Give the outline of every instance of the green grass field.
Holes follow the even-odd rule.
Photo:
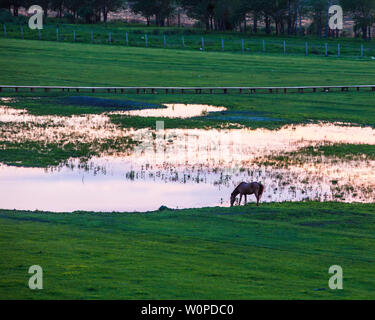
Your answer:
[[[374,244],[373,225],[375,221],[374,204],[306,203],[276,203],[230,208],[209,208],[139,213],[55,213],[0,210],[0,299],[298,299],[374,299]],[[0,83],[24,85],[137,86],[259,86],[371,84],[375,76],[374,61],[369,59],[270,54],[249,54],[172,50],[31,40],[0,39]],[[239,123],[251,128],[263,127],[277,128],[284,124],[323,121],[336,121],[375,127],[373,92],[364,92],[275,95],[117,95],[99,94],[94,96],[157,103],[178,102],[223,105],[233,112],[247,111],[283,121],[260,121],[244,120]],[[36,115],[67,115],[105,112],[104,108],[66,105],[58,101],[66,95],[3,91],[0,95],[16,97],[17,102],[1,102],[11,107],[24,108]],[[21,160],[27,165],[49,166],[72,155],[79,157],[91,154],[75,146],[62,150],[57,146],[20,145],[14,144],[7,150],[0,139],[0,161],[14,164]],[[190,128],[221,125],[225,121],[205,117],[192,120],[167,120],[165,126]],[[40,264],[44,271],[44,291],[30,291],[27,286],[29,265]],[[344,273],[344,290],[333,291],[328,288],[328,268],[332,265],[342,265]],[[157,119],[112,117],[112,121],[123,127],[152,127]],[[343,146],[319,151],[347,154]],[[355,147],[354,155],[374,152]]]
[[[99,45],[46,42],[10,39],[0,39],[0,49],[2,53],[0,60],[1,73],[0,78],[1,83],[25,85],[51,85],[142,86],[269,86],[349,84],[367,84],[372,81],[375,73],[373,66],[375,62],[368,59],[339,59],[332,57],[314,57],[267,55],[254,54],[246,55],[231,53],[203,52],[188,52],[181,50],[175,50],[117,47]]]
[[[0,263],[0,298],[23,299],[356,299],[374,299],[375,280],[373,267],[374,261],[373,250],[375,243],[372,226],[375,222],[374,205],[323,203],[302,203],[263,204],[257,208],[252,204],[245,207],[197,209],[153,212],[144,214],[90,213],[55,214],[51,213],[0,211],[1,226],[0,239],[1,256]],[[44,274],[44,290],[28,290],[28,267],[36,264],[42,266]],[[343,268],[344,290],[331,290],[328,286],[328,268],[332,265],[339,265]]]

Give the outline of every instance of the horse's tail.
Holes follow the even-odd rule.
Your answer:
[[[259,199],[260,199],[264,191],[264,185],[263,185],[260,183],[258,183],[260,188],[259,189],[258,195]]]

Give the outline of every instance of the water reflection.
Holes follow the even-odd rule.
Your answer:
[[[47,169],[0,166],[0,178],[1,208],[18,209],[62,211],[85,210],[116,211],[142,211],[153,210],[163,205],[173,208],[182,208],[223,205],[228,206],[229,194],[240,181],[261,181],[267,186],[262,201],[285,201],[318,200],[323,201],[336,200],[348,202],[372,202],[375,197],[375,161],[353,161],[342,164],[333,164],[329,161],[320,164],[307,163],[302,166],[292,166],[288,168],[275,168],[255,163],[248,162],[245,167],[226,169],[204,165],[178,165],[170,163],[159,165],[153,163],[140,166],[131,159],[119,157],[92,158],[88,163],[83,164],[76,160],[71,160],[69,165]]]
[[[168,108],[149,109],[126,111],[121,111],[111,112],[111,114],[120,114],[132,116],[151,117],[181,118],[187,118],[205,115],[209,112],[215,112],[228,110],[224,107],[220,107],[208,105],[192,104],[163,104]]]
[[[2,141],[18,142],[35,141],[50,143],[70,142],[74,143],[79,142],[84,142],[88,143],[97,142],[103,142],[108,139],[114,139],[128,136],[131,130],[122,130],[112,123],[106,114],[79,115],[67,116],[55,116],[51,115],[45,116],[38,116],[29,114],[26,109],[15,109],[4,106],[0,106],[0,132]]]
[[[143,130],[123,130],[111,123],[106,115],[63,117],[38,117],[29,115],[26,111],[3,108],[0,117],[2,124],[2,139],[50,140],[55,141],[63,135],[89,141],[94,138],[130,136],[141,142],[131,154],[118,151],[110,157],[104,153],[85,162],[74,159],[63,165],[46,169],[10,167],[0,164],[0,208],[61,211],[86,210],[115,211],[143,211],[156,209],[162,205],[177,208],[228,205],[229,194],[240,181],[260,181],[266,186],[263,201],[335,200],[349,202],[373,202],[375,198],[375,161],[361,157],[348,160],[324,157],[317,159],[307,155],[301,160],[286,167],[275,162],[271,164],[267,160],[285,152],[296,151],[303,147],[334,143],[363,143],[375,145],[375,130],[371,128],[352,127],[335,124],[318,124],[286,126],[276,131],[261,129],[254,130],[244,129],[174,129],[155,131]],[[28,125],[26,129],[19,124]]]

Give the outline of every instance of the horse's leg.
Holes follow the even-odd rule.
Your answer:
[[[242,193],[240,194],[239,205],[241,204],[242,197]]]
[[[247,197],[246,193],[244,197],[245,199],[245,206],[247,203]]]

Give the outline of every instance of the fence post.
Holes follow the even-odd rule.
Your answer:
[[[145,34],[145,47],[148,47],[148,43],[147,34]]]
[[[76,37],[75,30],[73,30],[73,41],[76,41]]]
[[[224,50],[224,40],[222,37],[221,42],[221,46],[223,52]]]
[[[163,35],[164,41],[164,48],[166,48],[166,35],[165,34]]]
[[[244,40],[242,39],[241,43],[242,41],[242,52],[244,52]]]
[[[111,42],[111,32],[109,32],[108,39],[109,45]]]
[[[38,35],[40,41],[42,38],[40,29],[38,29]]]
[[[263,53],[264,52],[266,51],[265,43],[265,40],[262,40]]]
[[[202,46],[202,50],[204,50],[204,38],[203,36],[201,40]]]
[[[59,32],[57,27],[56,32],[56,41],[59,41]]]
[[[91,30],[91,36],[90,34],[91,43],[93,43],[93,30]]]
[[[126,40],[126,44],[128,47],[128,33],[126,31],[126,36],[125,34]]]
[[[363,57],[363,44],[361,44],[361,57]]]
[[[340,44],[338,44],[338,57],[340,57]]]
[[[308,56],[308,44],[309,43],[305,42],[305,55]]]
[[[4,37],[7,37],[6,25],[4,23]]]
[[[328,56],[328,52],[327,43],[325,43],[325,56],[327,57]]]
[[[285,55],[286,53],[286,43],[284,39],[283,44],[283,49]]]
[[[20,27],[21,33],[21,38],[24,39],[24,31],[22,26]]]
[[[182,36],[182,47],[184,48],[185,47],[184,36]]]

